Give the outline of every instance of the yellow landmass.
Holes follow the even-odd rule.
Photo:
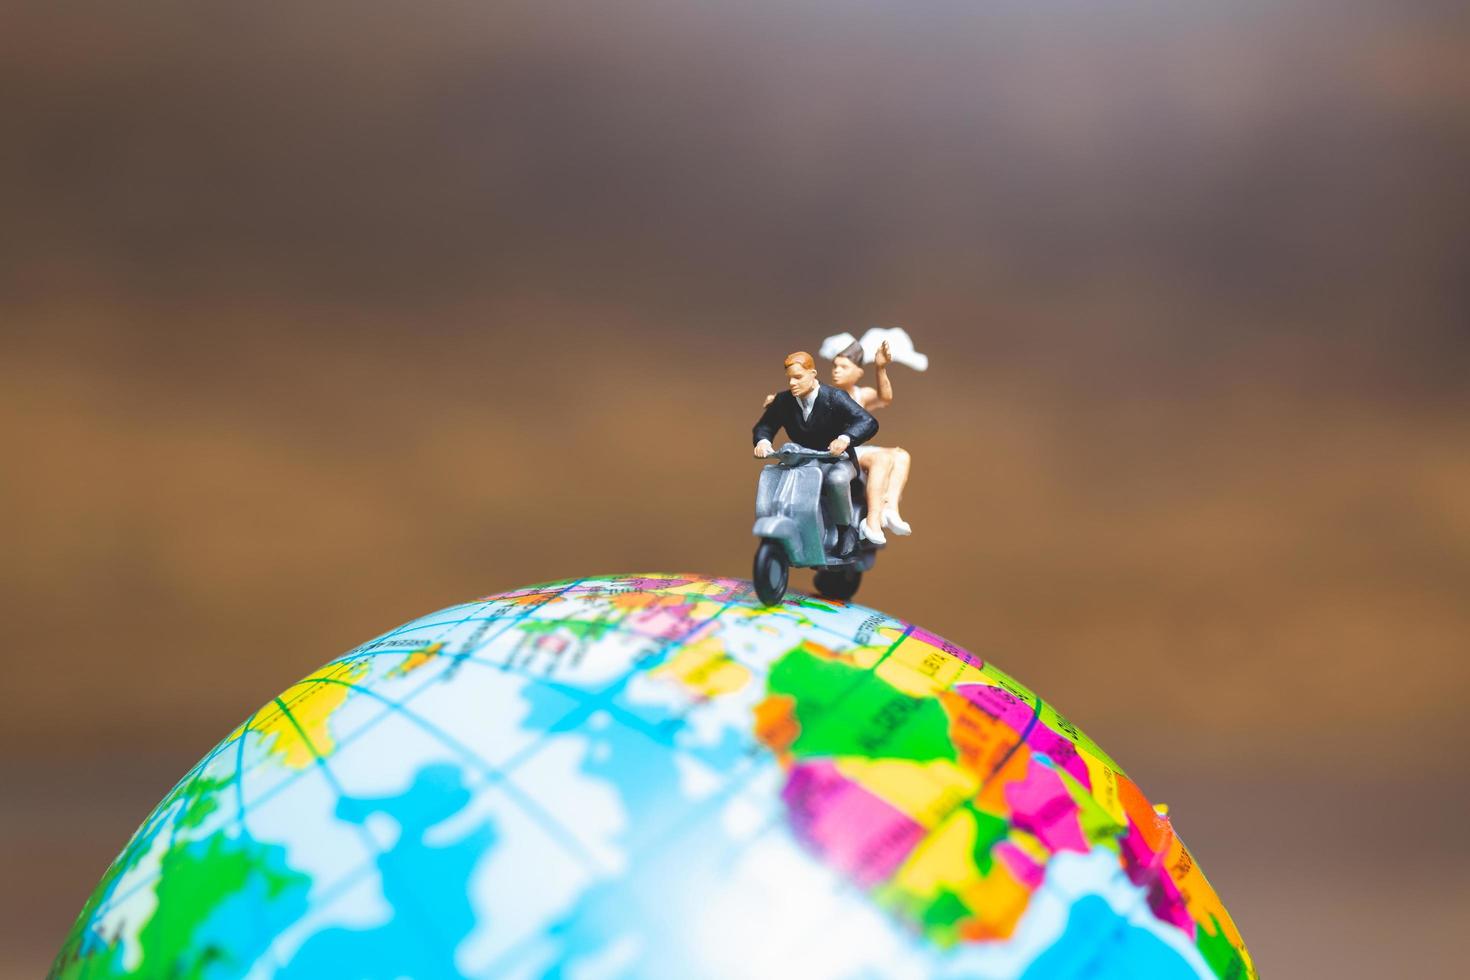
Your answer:
[[[722,641],[717,637],[709,637],[684,646],[665,664],[655,669],[653,675],[673,678],[702,696],[715,697],[740,690],[750,681],[751,675],[748,669],[731,658],[725,651]]]
[[[329,724],[334,713],[351,693],[351,687],[343,686],[360,678],[368,671],[368,661],[349,661],[338,663],[293,685],[268,706],[260,711],[231,737],[238,737],[247,728],[259,734],[268,752],[291,768],[304,768],[314,763],[317,756],[329,754],[335,747]]]
[[[1041,865],[1045,865],[1050,859],[1052,854],[1049,848],[1035,835],[1025,830],[1013,826],[1010,830],[1007,839],[1022,852]]]
[[[899,759],[875,759],[844,757],[836,761],[837,768],[847,777],[906,814],[927,829],[932,829],[953,812],[962,802],[975,794],[980,782],[975,774],[947,760],[923,762]]]
[[[1127,815],[1118,791],[1118,774],[1112,767],[1095,757],[1081,745],[1077,745],[1078,754],[1086,766],[1091,782],[1091,797],[1112,818],[1123,826],[1127,826]]]
[[[976,832],[973,814],[967,808],[951,812],[948,819],[923,840],[899,868],[893,880],[895,886],[926,901],[934,900],[943,889],[962,894],[980,880],[972,855]],[[982,908],[971,904],[971,908]]]
[[[841,655],[841,659],[861,669],[872,670],[880,661],[887,650],[887,646],[861,646],[846,651]]]
[[[389,671],[389,676],[398,677],[406,676],[437,658],[445,644],[441,642],[435,642],[424,647],[410,652],[401,663]]]
[[[564,601],[563,596],[541,592],[533,592],[520,595],[494,597],[494,601],[512,606],[537,605],[549,605]]]
[[[1002,861],[993,861],[990,871],[982,877],[973,858],[976,829],[974,814],[966,808],[955,811],[916,848],[895,875],[892,884],[899,893],[915,897],[925,903],[936,900],[944,892],[953,893],[973,914],[957,923],[960,936],[968,941],[1009,938],[1030,900],[1030,890],[1016,878]]]
[[[889,638],[888,644],[876,650],[880,656],[892,647],[892,651],[877,667],[876,674],[896,688],[913,697],[929,696],[962,683],[979,683],[987,680],[984,671],[927,642],[911,635],[895,647],[891,645],[901,635],[899,631],[883,628],[878,633]]]

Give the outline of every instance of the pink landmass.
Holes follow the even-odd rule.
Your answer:
[[[1010,841],[1001,841],[992,850],[993,857],[999,860],[1011,871],[1015,878],[1029,889],[1034,890],[1040,887],[1044,877],[1044,868],[1030,856]]]
[[[821,759],[794,765],[782,793],[796,835],[828,862],[866,888],[888,879],[923,837],[923,827],[895,808],[842,775],[833,763]]]
[[[693,606],[686,604],[669,606],[655,606],[637,612],[630,616],[627,625],[639,634],[664,639],[676,639],[685,635],[690,627]]]
[[[1150,908],[1160,920],[1174,925],[1193,938],[1196,930],[1196,925],[1176,884],[1161,865],[1162,857],[1150,849],[1138,828],[1130,821],[1127,835],[1121,839],[1123,865],[1133,883],[1145,888]]]
[[[1086,853],[1090,848],[1083,834],[1079,818],[1079,808],[1056,771],[1033,757],[1024,780],[1011,783],[1005,787],[1005,796],[1013,811],[1012,823],[1038,837],[1053,853],[1066,850]]]
[[[637,577],[624,578],[614,583],[620,587],[628,587],[638,591],[656,591],[690,583],[691,579],[687,577],[659,578]]]

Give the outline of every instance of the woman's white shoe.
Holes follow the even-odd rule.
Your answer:
[[[882,516],[882,523],[883,527],[901,536],[907,536],[911,534],[911,526],[900,518],[894,508],[884,509]]]
[[[881,530],[873,531],[866,520],[860,522],[859,529],[860,536],[865,540],[878,545],[885,545],[887,541],[886,537]]]

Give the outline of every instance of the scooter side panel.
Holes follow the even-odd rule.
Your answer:
[[[822,475],[819,468],[811,465],[792,467],[769,465],[762,470],[758,486],[756,514],[758,518],[781,517],[789,518],[794,532],[788,537],[782,537],[792,566],[809,566],[824,565],[826,560],[821,541],[823,526],[820,509],[821,503]]]

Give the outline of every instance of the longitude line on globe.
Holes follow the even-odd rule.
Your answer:
[[[338,799],[350,798],[333,772],[329,763],[318,751],[309,735],[282,701],[277,697],[276,701],[299,736],[310,752],[319,771],[332,788]],[[369,852],[371,861],[376,864],[385,854],[364,823],[354,822],[355,832]],[[409,892],[413,906],[414,918],[425,924],[431,933],[437,928],[431,917],[425,912],[421,902],[413,891],[411,883],[405,883],[405,890]],[[432,935],[433,944],[442,948],[444,936]]]
[[[526,811],[528,816],[554,830],[553,837],[562,836],[566,839],[557,841],[580,861],[596,871],[603,870],[593,856],[585,851],[571,833],[508,779],[508,770],[492,767],[466,746],[421,715],[398,702],[391,701],[369,688],[361,687],[350,682],[332,680],[325,683],[339,684],[386,705],[391,712],[396,712],[469,762],[487,783],[501,786],[516,804]]]

